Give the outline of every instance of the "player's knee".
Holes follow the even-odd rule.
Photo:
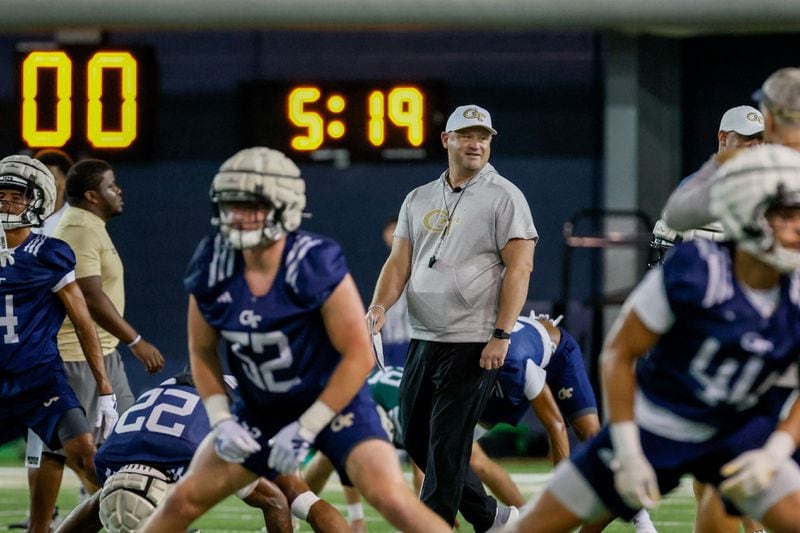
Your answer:
[[[95,446],[90,436],[86,434],[74,438],[64,443],[64,449],[70,464],[76,468],[82,476],[97,484],[97,479],[94,466]]]
[[[259,479],[255,487],[244,499],[245,503],[253,507],[260,508],[264,511],[269,512],[288,512],[289,508],[289,501],[295,498],[296,492],[289,492],[285,495],[279,490],[277,486],[272,485],[263,479]]]
[[[596,415],[591,416],[587,415],[572,421],[572,427],[579,441],[583,442],[592,438],[600,431],[600,425],[599,420]]]
[[[473,453],[470,458],[470,466],[479,478],[483,479],[482,476],[486,474],[487,470],[487,466],[486,457],[478,454]]]

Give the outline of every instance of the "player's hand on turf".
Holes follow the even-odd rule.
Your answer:
[[[227,418],[217,423],[213,428],[215,439],[214,438],[215,451],[220,458],[226,461],[236,463],[243,463],[251,454],[260,450],[261,446],[255,439],[248,430],[232,418]]]
[[[763,448],[748,451],[743,453],[722,467],[721,474],[728,478],[720,485],[720,489],[723,494],[734,499],[744,498],[753,496],[767,488],[777,472],[781,464],[789,458],[795,449],[794,439],[787,433],[779,430],[772,434]]]
[[[284,474],[288,474],[296,471],[308,455],[310,447],[314,440],[314,436],[307,430],[297,422],[293,422],[280,430],[269,442],[271,449],[268,461],[268,466]]]
[[[116,410],[117,403],[115,394],[98,395],[97,409],[95,419],[95,428],[100,430],[100,434],[103,439],[107,438],[111,432],[118,418],[118,414]]]
[[[659,503],[661,496],[655,472],[645,456],[641,446],[638,426],[631,421],[613,423],[609,426],[611,439],[614,450],[614,456],[611,465],[614,475],[615,488],[625,503],[633,509],[648,508],[653,508]]]
[[[161,371],[163,368],[165,363],[164,358],[160,351],[154,345],[143,339],[138,342],[134,346],[130,348],[135,357],[143,364],[147,372],[151,374]]]

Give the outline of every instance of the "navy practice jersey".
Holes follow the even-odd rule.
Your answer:
[[[102,483],[110,475],[126,464],[137,463],[162,467],[172,481],[178,480],[188,467],[195,451],[203,439],[210,431],[210,424],[202,402],[195,388],[185,383],[178,384],[173,377],[158,386],[143,393],[130,408],[121,415],[112,432],[97,452],[95,462]]]
[[[185,288],[195,296],[201,313],[207,322],[220,333],[226,344],[229,367],[239,382],[239,391],[246,405],[279,405],[281,409],[268,413],[273,417],[291,419],[317,399],[341,357],[327,336],[320,309],[348,272],[340,246],[330,238],[298,230],[287,235],[280,267],[268,294],[253,296],[244,278],[242,253],[230,248],[219,233],[201,241],[190,263],[185,279]]]
[[[637,419],[646,427],[668,427],[672,421],[687,421],[698,426],[696,439],[711,435],[724,428],[735,427],[751,409],[757,408],[762,396],[797,358],[800,351],[800,275],[781,276],[777,307],[767,318],[761,315],[751,303],[734,276],[731,244],[694,240],[673,248],[660,269],[648,273],[651,282],[661,276],[663,285],[656,288],[663,291],[674,320],[648,355],[637,363],[637,380],[643,399],[637,401]],[[636,313],[646,318],[648,310],[659,306],[655,299],[643,293],[630,297]],[[640,287],[648,285],[646,279]]]
[[[38,367],[44,371],[52,365],[61,363],[56,340],[56,335],[65,317],[65,308],[55,293],[69,283],[74,281],[75,256],[70,247],[63,241],[42,235],[32,234],[14,250],[14,263],[0,269],[0,364],[0,371],[4,376],[32,371]]]
[[[535,398],[541,391],[545,384],[546,373],[543,369],[548,365],[551,355],[551,348],[546,330],[532,318],[519,317],[512,330],[510,344],[505,361],[500,370],[497,383],[480,418],[482,424],[489,426],[502,422],[514,425],[521,420],[530,405],[530,399]],[[548,341],[547,346],[544,342],[545,337]]]

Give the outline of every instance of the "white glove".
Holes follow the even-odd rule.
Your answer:
[[[614,473],[615,488],[626,505],[634,509],[647,508],[653,508],[659,503],[661,496],[655,472],[642,451],[639,436],[639,429],[633,421],[611,424],[609,429],[615,456],[611,466]]]
[[[116,397],[113,393],[98,396],[96,415],[94,424],[96,429],[99,429],[101,437],[105,440],[111,433],[115,424],[118,419],[118,414],[116,410],[117,404]]]
[[[300,422],[295,421],[282,428],[269,442],[271,450],[268,460],[268,466],[284,474],[289,474],[295,472],[308,455],[310,447],[316,436],[312,432],[300,425]]]
[[[721,474],[728,478],[720,485],[720,489],[723,494],[734,499],[750,497],[764,490],[772,480],[780,465],[790,457],[796,448],[794,438],[785,431],[778,430],[772,433],[764,447],[743,453],[722,467]]]
[[[214,442],[216,454],[222,459],[229,462],[238,463],[243,463],[251,454],[260,450],[261,446],[250,433],[249,431],[240,424],[234,418],[228,418],[220,421],[215,425],[213,429],[215,436]]]
[[[5,267],[8,265],[13,265],[15,261],[13,254],[14,253],[8,250],[4,249],[0,251],[0,267]]]

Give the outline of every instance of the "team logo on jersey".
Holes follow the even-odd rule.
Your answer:
[[[445,230],[448,225],[448,214],[445,210],[439,209],[435,209],[428,212],[423,218],[423,225],[426,230],[433,233],[439,233]]]
[[[740,345],[745,351],[761,355],[771,352],[774,348],[773,342],[764,338],[756,332],[747,332],[740,338]]]
[[[48,407],[61,398],[58,396],[56,396],[51,398],[45,402],[43,404],[44,407]]]
[[[338,432],[343,430],[354,425],[354,413],[350,412],[341,414],[334,418],[330,425],[333,432]]]
[[[574,389],[573,387],[566,387],[560,389],[557,394],[559,399],[563,400],[572,398]]]
[[[242,325],[248,326],[254,329],[258,327],[259,323],[263,317],[257,314],[252,310],[243,310],[239,316],[239,320]]]

